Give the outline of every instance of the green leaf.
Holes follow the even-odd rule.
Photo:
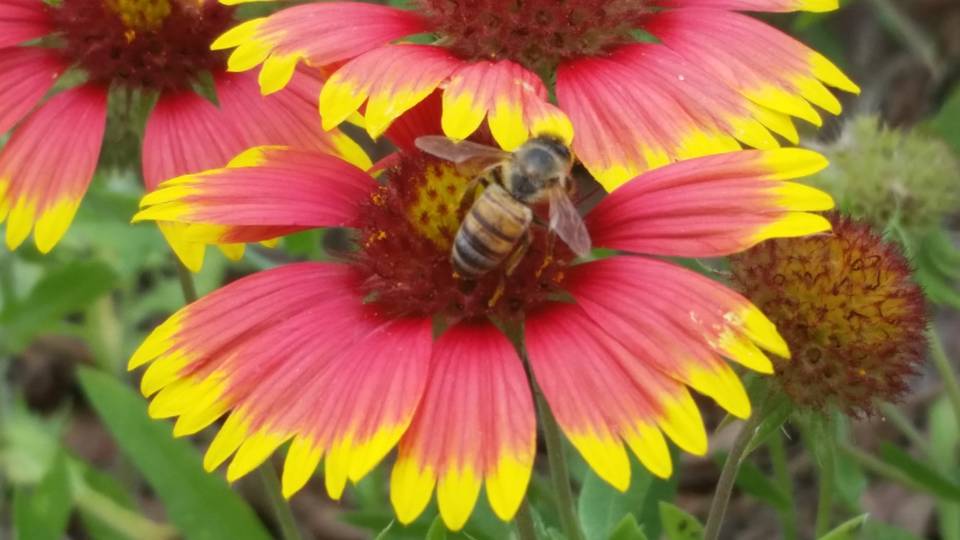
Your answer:
[[[882,460],[905,473],[921,486],[938,496],[960,502],[960,485],[947,479],[938,471],[914,458],[903,450],[886,442],[881,445],[879,454]]]
[[[3,412],[3,421],[0,426],[0,474],[14,484],[34,484],[40,482],[52,466],[60,446],[59,440],[64,421],[58,417],[48,420],[32,414],[20,403]]]
[[[447,529],[439,515],[434,520],[429,529],[425,538],[425,540],[447,540]]]
[[[853,533],[857,531],[866,521],[868,517],[868,514],[862,514],[843,523],[819,538],[819,540],[853,540],[854,538]]]
[[[956,151],[960,152],[960,90],[954,90],[938,113],[930,123],[932,129],[944,138]]]
[[[876,521],[870,520],[863,527],[859,536],[859,540],[920,540],[917,536],[897,527]]]
[[[80,310],[113,288],[116,277],[110,267],[99,261],[75,261],[53,268],[47,272],[33,288],[26,298],[16,304],[6,306],[0,316],[0,327],[5,329],[6,337],[13,342],[14,348],[19,350],[27,345],[34,336],[48,328],[69,313]]]
[[[628,514],[623,518],[610,535],[608,540],[647,540],[647,536],[644,534],[643,529],[637,522],[636,518],[632,514]]]
[[[944,474],[957,470],[957,447],[960,442],[960,428],[948,398],[942,397],[930,407],[928,424],[930,432],[930,452],[932,460]],[[948,501],[937,501],[937,508],[939,531],[944,540],[960,540],[960,503]]]
[[[426,534],[425,540],[475,540],[470,534],[464,531],[458,532],[453,532],[448,530],[443,522],[441,517],[437,515]]]
[[[173,439],[169,423],[152,420],[148,417],[144,400],[133,391],[109,376],[88,368],[79,371],[79,379],[86,395],[110,431],[126,457],[135,465],[165,505],[169,519],[183,534],[185,538],[199,540],[228,538],[240,540],[251,539],[270,539],[269,535],[246,503],[232,491],[220,475],[208,474],[203,471],[199,454],[187,441]]]
[[[15,537],[21,540],[59,540],[64,535],[72,508],[72,496],[69,472],[65,458],[61,453],[55,460],[52,466],[39,484],[32,488],[22,487],[15,490],[13,504]]]
[[[647,533],[655,539],[660,535],[659,513],[656,504],[659,500],[669,498],[676,489],[675,475],[671,480],[663,480],[655,477],[631,457],[631,482],[626,492],[621,493],[601,479],[591,470],[586,471],[578,502],[578,512],[580,521],[588,540],[606,540],[627,515],[632,515],[645,526]]]
[[[842,501],[851,509],[859,509],[862,495],[868,484],[867,478],[860,464],[846,452],[835,452],[833,457],[834,461],[834,482],[837,493]],[[837,440],[849,441],[849,423],[845,416],[839,416],[835,425]]]
[[[703,538],[704,528],[697,518],[676,506],[667,502],[661,501],[659,504],[661,521],[663,526],[664,532],[669,540],[700,540]]]

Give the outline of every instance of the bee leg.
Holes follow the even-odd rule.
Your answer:
[[[553,254],[556,238],[556,234],[549,232],[546,240],[545,255],[542,264],[534,274],[539,279],[543,272],[554,260]]]
[[[488,302],[488,306],[492,308],[502,297],[505,291],[506,283],[506,278],[512,274],[522,260],[529,249],[532,242],[532,234],[529,228],[520,241],[520,242],[511,253],[506,262],[504,271],[501,275],[499,284],[492,297]]]
[[[511,275],[515,270],[526,254],[530,247],[533,239],[532,233],[529,228],[527,230],[514,250],[508,258],[505,267],[505,276]]]

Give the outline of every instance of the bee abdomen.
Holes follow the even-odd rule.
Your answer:
[[[516,201],[500,187],[492,185],[484,191],[464,218],[454,242],[451,258],[457,272],[465,277],[474,277],[484,274],[498,265],[509,255],[527,229],[532,218],[532,213],[527,207]]]

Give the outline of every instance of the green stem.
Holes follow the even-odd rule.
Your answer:
[[[787,456],[782,434],[778,433],[770,438],[768,446],[775,481],[787,498],[789,503],[781,514],[781,518],[784,535],[784,540],[796,540],[798,535],[797,517],[793,494],[794,486],[787,462]]]
[[[171,540],[179,536],[177,530],[169,525],[156,523],[124,507],[97,491],[81,483],[76,493],[75,502],[78,508],[97,518],[115,531],[131,539],[154,540]]]
[[[931,359],[944,385],[944,388],[954,410],[955,418],[960,419],[960,387],[950,361],[947,356],[944,348],[937,331],[932,326],[927,333],[929,343]]]
[[[517,530],[517,535],[520,540],[537,540],[534,524],[528,501],[524,500],[520,507],[514,520]]]
[[[888,403],[882,403],[879,407],[880,411],[887,420],[895,427],[918,449],[926,455],[930,456],[930,448],[926,439],[916,428],[913,423],[899,408],[892,404]]]
[[[197,300],[198,297],[192,274],[189,269],[184,266],[179,260],[176,261],[177,267],[178,275],[182,292],[186,303],[191,303]]]
[[[281,529],[282,540],[300,540],[300,534],[288,503],[282,496],[280,482],[271,464],[268,462],[258,468],[258,474],[276,520]],[[183,295],[186,302],[191,303],[197,300],[198,296],[191,272],[177,259],[178,275]]]
[[[567,540],[585,540],[576,513],[576,509],[568,472],[560,428],[538,386],[534,385],[535,391],[535,397],[544,434],[544,440],[547,451],[550,474],[557,500],[559,513]]]
[[[939,55],[935,44],[919,26],[891,0],[871,0],[880,18],[892,32],[898,36],[904,45],[914,53],[928,68],[936,80],[942,76],[942,70],[939,60]]]
[[[912,490],[923,492],[929,492],[929,489],[917,482],[909,475],[868,453],[845,442],[840,442],[838,446],[839,450],[855,460],[865,469],[879,476],[884,477],[900,484]]]
[[[815,538],[819,538],[828,532],[831,524],[833,504],[835,463],[835,448],[832,444],[826,443],[826,451],[823,456],[823,461],[820,465],[818,479],[818,501],[815,522]]]
[[[747,450],[760,425],[766,413],[766,398],[763,404],[757,409],[743,425],[735,440],[722,469],[710,507],[705,527],[704,540],[717,540],[720,536],[721,528],[734,485],[741,465],[747,454]]]
[[[270,506],[281,530],[281,538],[284,540],[300,540],[301,536],[294,517],[288,503],[282,496],[280,483],[273,465],[268,461],[258,468],[258,475],[262,484],[263,489],[268,498]]]

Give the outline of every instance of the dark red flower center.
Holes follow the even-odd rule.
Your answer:
[[[223,69],[224,56],[209,50],[210,43],[227,29],[233,21],[233,9],[221,5],[215,0],[65,0],[53,13],[57,27],[65,42],[64,52],[70,60],[85,70],[91,82],[161,90],[188,88],[202,72]]]
[[[552,68],[562,61],[574,57],[600,54],[617,45],[632,41],[632,32],[641,17],[650,10],[647,0],[421,0],[421,7],[432,21],[443,43],[466,59],[512,59],[540,73]]]
[[[560,295],[565,271],[573,255],[561,241],[549,242],[546,228],[535,223],[531,227],[533,241],[525,255],[510,274],[503,264],[476,278],[466,278],[457,274],[450,258],[453,242],[469,204],[462,205],[461,200],[474,172],[455,168],[452,164],[426,156],[405,157],[384,175],[386,181],[363,206],[358,250],[355,261],[362,274],[365,295],[388,313],[397,316],[438,316],[446,323],[489,317],[502,321],[520,321],[524,313]]]

